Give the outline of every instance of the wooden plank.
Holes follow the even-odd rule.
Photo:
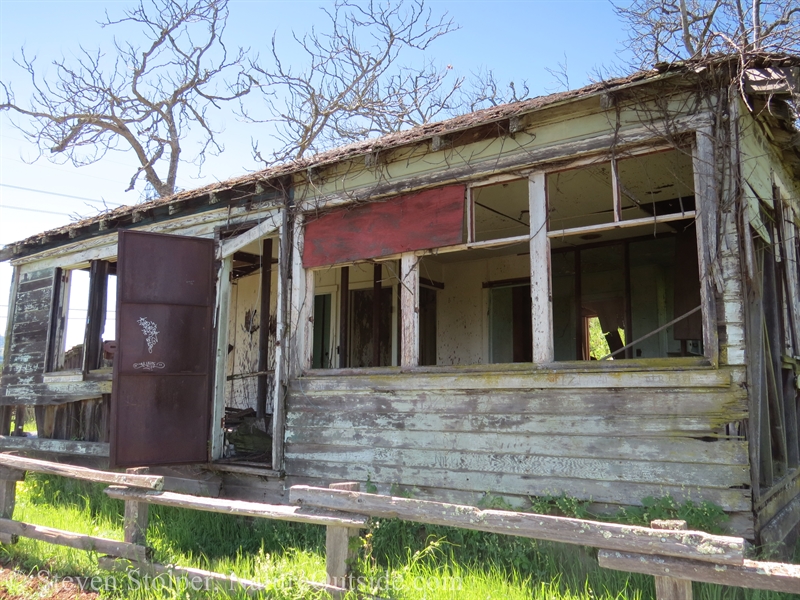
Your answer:
[[[550,263],[551,257],[547,228],[547,211],[546,174],[540,171],[529,175],[530,252],[530,263],[531,275],[530,279],[532,320],[533,363],[550,363],[554,361],[553,333]]]
[[[721,275],[716,272],[717,248],[716,244],[717,226],[717,212],[718,208],[715,172],[716,168],[712,127],[704,127],[697,131],[693,148],[693,162],[695,195],[697,208],[697,232],[698,262],[700,274],[704,354],[716,367],[718,363],[718,346],[717,315],[714,288],[716,277]]]
[[[102,357],[102,335],[105,327],[109,262],[100,260],[92,260],[90,268],[89,295],[84,335],[84,344],[82,362],[82,372],[87,373],[91,370],[100,368]]]
[[[271,272],[273,243],[272,239],[262,240],[262,247],[260,277],[260,304],[259,311],[260,317],[258,355],[258,372],[264,373],[269,367],[268,360],[269,350],[270,314],[271,288]],[[266,418],[267,410],[267,392],[268,388],[267,381],[268,375],[263,374],[258,377],[257,384],[257,400],[256,404],[257,418],[262,419]]]
[[[8,450],[43,452],[66,455],[88,456],[109,457],[109,444],[104,442],[92,442],[38,438],[4,436],[0,436],[0,451],[10,451]]]
[[[546,455],[535,455],[495,453],[481,453],[468,450],[463,451],[357,447],[317,447],[315,451],[307,446],[287,448],[287,459],[345,464],[355,462],[372,466],[376,469],[387,466],[403,469],[424,469],[429,466],[455,473],[470,473],[493,472],[531,477],[561,477],[587,480],[628,482],[725,488],[749,485],[749,465],[727,465],[631,460],[616,460],[592,458],[557,457]]]
[[[435,467],[411,468],[382,465],[379,470],[371,466],[355,463],[348,464],[292,459],[286,459],[286,472],[293,476],[311,477],[326,480],[346,480],[390,485],[399,482],[411,489],[418,487],[440,490],[453,490],[483,494],[504,494],[520,496],[558,496],[565,495],[600,503],[609,503],[623,505],[640,505],[643,498],[671,496],[676,502],[705,500],[715,503],[730,512],[751,510],[750,490],[702,487],[693,487],[620,481],[602,481],[590,479],[572,479],[564,477],[530,477],[523,475],[492,472],[455,472]]]
[[[21,470],[44,473],[95,482],[139,487],[156,490],[163,489],[163,477],[151,475],[140,475],[103,471],[70,465],[51,462],[7,454],[0,452],[0,465]]]
[[[404,253],[401,258],[400,265],[400,306],[401,328],[401,359],[400,364],[404,367],[419,365],[420,332],[419,321],[419,273],[418,264],[419,258],[413,253]]]
[[[420,413],[479,414],[511,415],[516,414],[538,415],[542,414],[587,415],[612,414],[616,415],[669,416],[677,414],[684,416],[713,415],[732,421],[747,415],[746,393],[743,389],[725,390],[710,388],[697,388],[693,390],[668,390],[654,389],[632,390],[612,389],[483,390],[479,388],[460,390],[396,390],[370,389],[369,384],[358,387],[359,382],[351,380],[353,389],[318,392],[304,388],[304,381],[294,381],[287,407],[292,411],[327,412],[345,413],[349,412],[392,413],[409,412]]]
[[[223,454],[224,436],[223,424],[224,420],[226,376],[228,351],[228,334],[231,290],[230,277],[232,269],[232,255],[222,259],[218,270],[216,298],[216,317],[215,321],[216,333],[214,383],[214,390],[210,430],[210,459],[215,460],[221,458]]]
[[[765,545],[777,544],[783,542],[787,537],[797,526],[800,521],[800,496],[797,496],[785,506],[764,526],[760,529],[759,536],[760,542]]]
[[[687,581],[671,577],[659,576],[655,576],[655,582],[656,600],[692,600],[692,586],[691,581]],[[651,522],[651,528],[658,530],[686,530],[687,526],[686,521],[678,520],[673,521],[661,520],[656,520]]]
[[[12,520],[0,517],[0,532],[5,534],[28,538],[53,544],[65,546],[81,550],[98,552],[139,561],[145,561],[149,559],[149,550],[143,546],[126,542],[96,537]]]
[[[133,501],[126,501],[124,504],[124,518],[123,523],[124,541],[130,543],[143,546],[146,545],[146,535],[149,517],[149,504]],[[149,473],[148,467],[128,468],[125,473],[142,475]]]
[[[341,286],[340,290],[339,341],[339,355],[338,366],[345,369],[348,365],[349,348],[348,344],[349,332],[349,300],[350,296],[349,287],[349,266],[343,266],[340,271]]]
[[[628,228],[672,222],[694,218],[696,215],[695,211],[686,211],[681,213],[661,215],[601,224],[550,231],[547,235],[548,238],[558,238],[610,231]]]
[[[494,390],[503,389],[554,389],[651,388],[683,388],[712,387],[731,388],[731,372],[726,370],[714,370],[704,369],[677,371],[660,370],[646,371],[578,371],[529,367],[528,372],[485,370],[479,373],[454,374],[449,372],[439,373],[407,371],[402,374],[399,367],[391,374],[382,373],[372,374],[367,373],[350,376],[338,376],[334,373],[304,378],[299,384],[305,392],[323,392],[352,389],[389,390],[426,390],[430,389],[451,390],[478,389]]]
[[[80,382],[34,383],[27,384],[9,383],[5,389],[5,395],[0,398],[0,404],[19,404],[43,406],[50,405],[60,405],[66,403],[99,398],[104,394],[110,393],[112,385],[111,381],[84,381]]]
[[[326,529],[326,569],[327,583],[340,588],[348,588],[348,578],[352,567],[358,556],[358,549],[353,542],[360,535],[357,529],[329,525]],[[354,482],[330,484],[330,489],[359,491],[359,483]]]
[[[758,589],[795,594],[800,590],[800,565],[763,562],[745,559],[741,565],[729,565],[713,564],[679,557],[655,556],[638,553],[599,550],[598,560],[601,567],[615,570],[659,576],[667,575],[672,578],[754,589]]]
[[[354,528],[365,528],[367,517],[336,511],[329,511],[282,505],[275,505],[215,498],[204,498],[170,492],[152,492],[113,486],[106,489],[105,493],[111,498],[126,501],[132,500],[167,506],[219,513],[322,525],[335,525]]]
[[[642,553],[687,557],[706,562],[740,565],[744,562],[745,539],[725,536],[719,536],[697,531],[657,531],[649,528],[509,511],[483,510],[474,507],[435,502],[305,486],[293,486],[290,491],[291,503],[322,508],[366,513],[373,517],[391,518],[433,524],[588,546],[612,550],[629,551],[637,550]]]
[[[12,326],[16,313],[16,303],[20,288],[20,275],[21,267],[17,266],[12,268],[12,276],[9,294],[7,314],[7,320],[4,338],[4,347],[3,356],[6,361],[10,358],[11,354],[12,334]],[[5,433],[1,431],[0,433]]]
[[[281,223],[281,214],[277,211],[259,217],[264,219],[255,226],[239,236],[226,240],[221,243],[217,259],[226,259],[232,256],[236,252],[248,245],[278,230]]]
[[[271,461],[274,468],[281,469],[283,464],[283,443],[286,413],[285,409],[286,383],[289,376],[289,349],[290,345],[287,322],[290,318],[290,308],[291,297],[289,293],[290,288],[293,250],[290,240],[293,238],[294,224],[289,222],[288,210],[284,207],[281,212],[280,240],[278,250],[278,265],[276,311],[275,358],[272,417],[272,450]],[[285,198],[284,206],[290,203],[291,198]]]
[[[311,216],[306,224],[305,243],[302,254],[303,266],[309,268],[373,258],[419,250],[437,248],[461,243],[466,189],[465,185],[453,185],[436,189],[430,189],[385,200],[336,209],[317,218]]]
[[[471,415],[394,413],[374,414],[356,413],[343,415],[305,412],[288,414],[288,428],[347,428],[380,430],[399,429],[433,432],[499,432],[538,435],[583,435],[592,436],[605,435],[622,437],[683,436],[718,436],[725,440],[725,435],[715,433],[720,424],[716,417],[703,415],[696,416],[668,415],[657,416],[646,421],[641,416],[629,415],[609,418],[605,415],[577,415],[567,418],[560,415],[543,415],[533,418],[523,415]]]
[[[287,434],[286,454],[293,459],[300,458],[307,452],[320,452],[326,449],[337,452],[345,449],[382,448],[433,450],[449,452],[502,453],[512,455],[538,455],[554,457],[623,460],[658,461],[686,464],[733,465],[749,466],[747,440],[720,440],[711,442],[685,437],[633,437],[562,435],[518,435],[495,431],[479,432],[438,432],[433,435],[424,431],[392,430],[377,431],[346,428],[328,428],[300,429],[292,428]]]

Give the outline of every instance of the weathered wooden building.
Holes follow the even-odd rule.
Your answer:
[[[800,520],[797,401],[800,348],[800,201],[800,154],[790,94],[797,90],[798,58],[766,55],[744,65],[737,59],[671,65],[576,90],[502,106],[366,141],[173,197],[119,209],[5,247],[0,256],[15,266],[2,384],[3,448],[71,456],[109,457],[113,466],[162,465],[176,489],[275,501],[291,483],[358,480],[377,490],[476,504],[490,495],[523,505],[529,496],[564,494],[610,506],[638,504],[647,496],[713,501],[731,514],[730,529],[765,542],[780,541]],[[13,407],[35,408],[38,439],[8,435]]]

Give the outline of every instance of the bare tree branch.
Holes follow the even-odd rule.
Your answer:
[[[222,39],[228,13],[227,0],[141,0],[138,5],[118,19],[107,18],[99,24],[104,27],[136,26],[144,35],[148,45],[143,48],[115,39],[113,57],[81,48],[77,56],[70,60],[63,58],[52,61],[56,76],[44,80],[38,70],[35,56],[29,59],[23,50],[17,64],[28,74],[34,91],[27,105],[17,103],[12,90],[6,82],[0,82],[3,95],[0,108],[24,117],[14,123],[27,139],[37,145],[41,156],[46,153],[61,156],[78,166],[93,163],[103,158],[109,150],[133,150],[139,165],[127,188],[132,190],[141,174],[159,197],[176,192],[178,168],[184,159],[181,143],[193,125],[203,138],[200,149],[190,160],[200,167],[208,153],[222,151],[215,138],[216,132],[209,123],[209,108],[243,97],[255,83],[246,70],[245,51],[240,48],[229,56]]]

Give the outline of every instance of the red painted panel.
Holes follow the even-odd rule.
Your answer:
[[[304,267],[308,268],[380,257],[409,251],[429,249],[463,243],[462,235],[466,187],[462,185],[455,185],[355,206],[339,208],[306,224],[303,257]]]

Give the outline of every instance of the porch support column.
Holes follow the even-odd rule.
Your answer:
[[[402,254],[400,268],[400,290],[401,344],[401,367],[407,367],[419,365],[419,280],[418,257],[412,252]]]
[[[530,252],[532,316],[533,363],[549,363],[554,361],[552,308],[550,243],[547,234],[547,215],[546,176],[544,172],[536,172],[529,175]]]
[[[715,367],[718,363],[718,337],[714,279],[722,274],[715,273],[714,265],[717,254],[717,219],[718,211],[717,200],[716,165],[712,131],[709,126],[698,129],[693,150],[693,163],[696,206],[696,221],[698,260],[703,323],[703,334],[704,354]]]
[[[224,436],[223,425],[225,402],[225,389],[227,369],[228,345],[228,332],[230,293],[231,289],[230,280],[232,268],[232,255],[222,258],[219,269],[217,284],[216,328],[217,332],[215,360],[215,385],[211,424],[210,440],[211,444],[210,453],[211,460],[219,460],[223,454]]]

